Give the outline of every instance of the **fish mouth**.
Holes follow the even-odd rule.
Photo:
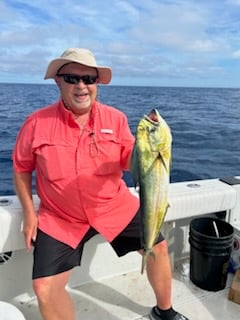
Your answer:
[[[146,119],[155,124],[159,124],[160,120],[159,122],[158,111],[157,113],[156,109],[152,109],[148,115],[144,117],[146,118]]]

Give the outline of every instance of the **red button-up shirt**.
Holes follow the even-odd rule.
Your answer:
[[[40,205],[38,213],[39,227],[42,231],[59,240],[75,248],[88,230],[92,226],[109,241],[113,240],[125,227],[131,221],[139,206],[139,200],[128,189],[122,178],[122,171],[127,169],[127,160],[133,148],[134,138],[129,128],[126,116],[117,109],[95,102],[87,128],[81,133],[79,127],[73,118],[72,113],[65,108],[61,100],[54,104],[39,110],[29,116],[20,130],[13,153],[14,171],[19,172],[32,172],[36,169],[36,180],[37,192],[40,198]]]

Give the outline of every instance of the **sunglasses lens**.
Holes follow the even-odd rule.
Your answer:
[[[86,85],[95,84],[97,80],[97,76],[87,75],[82,76],[70,74],[61,74],[57,75],[63,77],[64,81],[69,84],[78,84],[81,80]]]
[[[63,78],[66,83],[73,84],[78,84],[80,80],[77,76],[73,75],[63,75]]]
[[[84,83],[85,84],[87,85],[91,84],[95,84],[97,79],[97,76],[85,75],[87,76],[82,76],[81,79]]]

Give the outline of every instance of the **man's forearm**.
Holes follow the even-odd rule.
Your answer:
[[[15,172],[14,175],[14,180],[16,192],[18,196],[22,206],[24,213],[24,215],[32,214],[34,213],[35,215],[35,211],[32,196],[32,174],[27,172],[21,173]]]

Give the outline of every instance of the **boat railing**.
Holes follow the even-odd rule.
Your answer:
[[[225,178],[226,182],[219,179],[197,180],[195,181],[171,183],[169,190],[169,208],[166,217],[166,222],[174,221],[192,217],[205,214],[227,211],[227,220],[231,223],[238,225],[240,222],[240,179],[235,178],[231,180]],[[18,199],[15,195],[10,196],[0,196],[0,252],[5,252],[19,250],[25,247],[22,231],[22,211],[20,203]],[[34,202],[37,209],[39,202],[37,195],[34,195]],[[129,189],[138,197],[138,193],[134,188]]]
[[[189,224],[192,219],[198,216],[215,214],[224,219],[240,230],[240,179],[236,178],[226,179],[211,179],[171,183],[169,190],[169,207],[163,228],[163,232],[168,242],[170,255],[172,264],[176,261],[189,254],[188,233]],[[0,196],[0,277],[7,287],[9,281],[5,276],[10,273],[13,275],[16,269],[15,264],[22,265],[22,276],[18,279],[19,283],[19,290],[24,288],[28,281],[30,286],[32,256],[26,252],[24,238],[22,231],[22,211],[20,203],[16,195],[6,196]],[[141,261],[141,257],[136,253],[130,253],[125,257],[118,259],[108,243],[99,235],[97,235],[87,243],[81,268],[82,272],[74,271],[71,279],[70,284],[79,284],[97,280],[103,278],[116,274],[126,273],[130,271],[140,269]],[[37,209],[39,203],[39,198],[34,194],[34,203]],[[129,189],[138,197],[138,193],[134,188]],[[12,296],[10,290],[6,296]]]

